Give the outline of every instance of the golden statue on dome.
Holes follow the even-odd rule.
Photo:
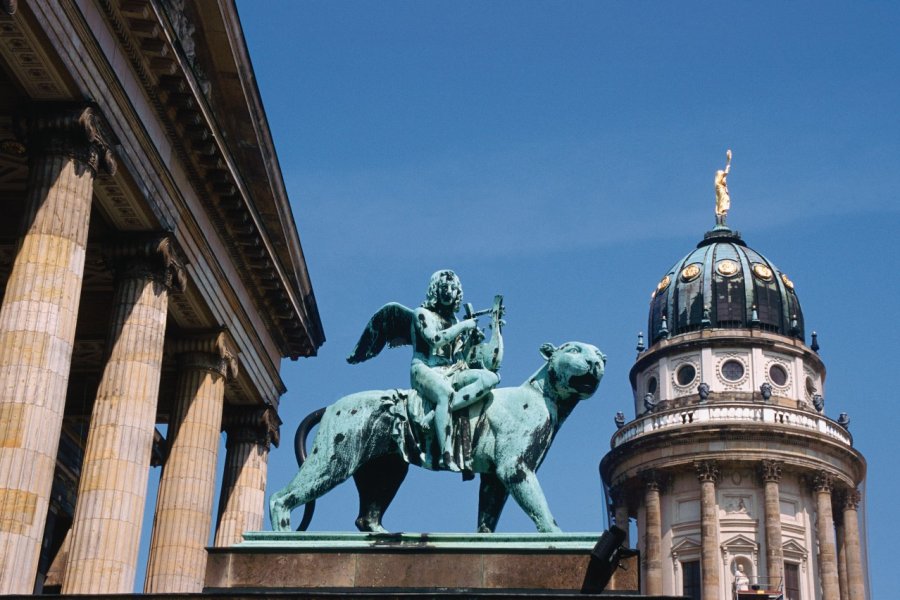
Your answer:
[[[716,197],[716,221],[717,225],[724,226],[726,217],[730,207],[730,197],[727,185],[727,177],[730,171],[730,165],[732,156],[732,152],[729,148],[726,153],[726,165],[724,170],[717,170],[714,181]]]

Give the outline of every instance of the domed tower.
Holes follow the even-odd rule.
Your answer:
[[[846,413],[836,421],[825,415],[825,370],[813,332],[811,346],[806,345],[802,310],[792,280],[771,261],[746,245],[739,233],[728,228],[721,213],[716,224],[688,254],[666,271],[651,295],[647,349],[641,339],[630,375],[636,417],[628,423],[619,415],[610,450],[599,465],[616,524],[626,529],[629,519],[636,519],[638,537],[630,543],[641,550],[642,591],[647,594],[680,594],[702,599],[741,598],[738,589],[746,586],[756,599],[760,589],[793,600],[865,599],[865,579],[858,508],[866,467],[864,457],[854,448]]]

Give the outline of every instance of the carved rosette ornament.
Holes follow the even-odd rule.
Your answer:
[[[772,482],[777,483],[780,481],[782,474],[783,462],[774,460],[762,460],[759,469],[760,476],[763,482]]]
[[[102,169],[110,175],[115,175],[117,165],[112,149],[116,142],[107,124],[94,104],[49,102],[32,104],[14,119],[14,126],[18,137],[25,145],[32,156],[49,154],[68,156],[87,166],[96,174]]]
[[[710,482],[714,483],[718,481],[720,473],[718,467],[717,462],[713,460],[709,460],[707,461],[699,461],[694,463],[695,470],[699,481],[702,482]]]
[[[151,280],[173,291],[183,291],[186,285],[185,261],[173,235],[169,233],[148,233],[133,235],[116,241],[108,245],[104,250],[106,261],[119,279],[144,279]]]
[[[265,446],[268,451],[271,445],[279,446],[280,440],[280,426],[282,422],[275,409],[269,405],[261,408],[248,408],[227,410],[223,420],[223,428],[227,433],[227,445],[246,443],[252,443]]]

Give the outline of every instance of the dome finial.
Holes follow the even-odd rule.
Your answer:
[[[732,156],[732,152],[729,148],[726,153],[726,165],[724,170],[717,170],[714,181],[716,197],[716,207],[715,209],[717,226],[726,227],[725,219],[730,208],[730,197],[727,185],[727,177],[730,171],[730,165]]]

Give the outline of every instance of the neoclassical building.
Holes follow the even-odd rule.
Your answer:
[[[634,420],[619,414],[610,450],[600,464],[615,523],[627,529],[630,519],[636,520],[637,538],[630,541],[641,550],[643,592],[647,594],[680,594],[705,600],[734,597],[735,587],[747,587],[754,597],[776,597],[782,591],[786,600],[864,600],[866,579],[861,549],[860,490],[867,469],[864,458],[854,447],[846,413],[835,420],[825,415],[825,367],[819,355],[815,332],[807,346],[803,315],[793,282],[767,258],[747,246],[739,233],[728,228],[722,220],[693,250],[667,270],[651,296],[647,348],[641,338],[630,378],[634,394]],[[757,595],[753,586],[774,592],[769,596]]]
[[[55,590],[65,593],[125,593],[134,589],[140,533],[151,466],[162,466],[145,587],[150,592],[201,591],[208,543],[214,530],[216,546],[238,542],[242,531],[261,528],[268,449],[279,440],[280,359],[313,356],[324,338],[311,283],[233,0],[1,0],[0,7],[0,284],[4,292],[0,314],[0,594]],[[219,510],[212,506],[221,430],[228,434]]]

